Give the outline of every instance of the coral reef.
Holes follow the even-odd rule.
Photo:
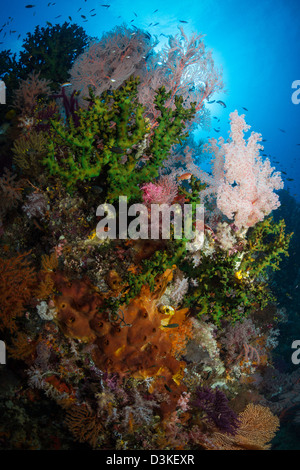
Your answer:
[[[211,175],[200,169],[204,143],[194,141],[193,128],[208,125],[209,113],[204,104],[223,88],[222,73],[215,68],[211,52],[206,50],[202,35],[187,36],[182,28],[159,53],[153,49],[157,42],[145,31],[122,26],[90,42],[81,27],[64,25],[38,28],[25,39],[19,61],[7,51],[0,55],[0,73],[6,64],[10,93],[9,106],[14,105],[5,139],[5,158],[11,159],[11,170],[5,170],[0,179],[0,325],[12,369],[9,382],[11,398],[6,388],[0,408],[6,424],[1,423],[0,443],[3,448],[34,448],[155,449],[201,450],[206,449],[268,449],[279,426],[278,416],[294,405],[299,383],[296,376],[291,380],[274,369],[273,354],[285,316],[271,289],[282,258],[287,256],[292,235],[281,218],[274,219],[272,212],[280,205],[276,190],[282,187],[281,177],[260,154],[260,135],[252,133],[247,142],[243,138],[249,127],[237,112],[232,113],[230,142],[213,141],[206,147],[212,155],[213,171]],[[118,218],[123,209],[117,206],[120,195],[144,208],[147,222],[153,218],[153,203],[169,209],[170,237],[162,237],[163,211],[156,222],[158,239],[132,237],[122,236],[121,218],[115,224],[116,237],[111,237],[109,225],[98,231],[98,206],[112,204]],[[194,210],[189,224],[194,229],[194,238],[177,237],[175,204],[179,214],[187,203]],[[285,397],[278,397],[270,378],[273,372],[282,383]],[[42,406],[41,420],[30,429],[30,419]],[[204,222],[196,220],[195,208],[204,204]],[[55,435],[48,419],[43,416],[48,413],[55,423]],[[140,226],[128,212],[128,223]]]

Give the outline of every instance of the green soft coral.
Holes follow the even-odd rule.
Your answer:
[[[139,79],[131,77],[121,88],[112,92],[105,92],[99,97],[95,97],[90,90],[90,106],[86,109],[79,109],[77,115],[79,124],[76,128],[71,118],[67,124],[60,119],[52,120],[52,132],[48,148],[49,152],[43,163],[49,168],[51,174],[60,176],[66,183],[68,190],[73,191],[77,182],[91,179],[102,175],[107,185],[107,202],[115,202],[120,195],[127,196],[128,200],[140,198],[139,184],[149,181],[158,176],[158,170],[173,144],[180,143],[186,136],[183,131],[185,127],[185,122],[191,119],[195,113],[195,103],[188,109],[184,109],[182,97],[175,97],[175,110],[164,106],[170,95],[162,88],[158,90],[155,100],[156,108],[161,112],[157,120],[157,125],[153,130],[143,154],[147,161],[139,161],[140,147],[150,131],[149,123],[144,116],[144,109],[137,99],[137,88]]]
[[[184,304],[197,308],[198,316],[209,315],[218,326],[223,319],[233,322],[240,320],[254,308],[263,308],[271,301],[276,300],[268,286],[268,271],[271,269],[275,270],[279,269],[279,264],[282,255],[288,256],[288,248],[292,234],[285,234],[285,224],[283,220],[276,224],[271,217],[259,223],[248,232],[247,243],[242,253],[230,255],[219,249],[212,257],[203,255],[199,266],[194,267],[185,260],[178,267],[190,277],[197,280],[198,286],[189,291]]]
[[[286,234],[285,231],[286,226],[283,218],[277,223],[273,221],[272,217],[269,217],[252,228],[248,236],[248,250],[241,263],[241,269],[248,272],[250,276],[257,276],[265,273],[267,269],[280,270],[279,266],[282,256],[289,256],[288,251],[291,238],[294,233]]]

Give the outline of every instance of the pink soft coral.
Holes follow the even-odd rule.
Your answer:
[[[275,172],[268,158],[264,162],[258,152],[264,147],[258,143],[261,141],[261,134],[253,132],[245,142],[244,133],[251,127],[246,124],[243,115],[239,116],[237,111],[230,114],[231,128],[230,141],[225,144],[223,139],[219,140],[220,149],[216,146],[216,141],[212,142],[215,155],[214,166],[216,171],[208,191],[216,194],[218,207],[221,212],[234,222],[237,227],[250,227],[261,221],[272,211],[280,206],[278,195],[273,190],[283,189],[283,182],[279,172]]]
[[[147,183],[141,187],[143,194],[143,199],[144,203],[148,205],[155,204],[171,204],[177,196],[178,189],[176,183],[172,179],[167,177],[163,177],[156,183]]]
[[[14,107],[20,110],[22,114],[26,116],[29,114],[31,114],[34,108],[37,104],[37,100],[39,96],[43,95],[47,95],[51,92],[50,85],[51,82],[48,80],[40,77],[40,72],[36,73],[32,72],[27,78],[26,80],[21,80],[19,87],[14,94]]]

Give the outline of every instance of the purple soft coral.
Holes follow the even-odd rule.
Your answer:
[[[206,414],[208,420],[214,424],[220,431],[230,434],[234,434],[238,426],[238,418],[234,411],[228,406],[228,400],[225,394],[221,391],[217,389],[213,390],[207,387],[199,387],[196,392],[197,398],[192,404],[194,407],[198,408]]]

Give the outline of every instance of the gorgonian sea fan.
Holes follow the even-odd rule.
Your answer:
[[[192,406],[204,412],[209,422],[213,424],[221,431],[230,434],[235,434],[237,428],[239,424],[238,418],[234,411],[228,406],[228,400],[224,392],[217,389],[214,390],[207,387],[199,387],[196,391],[196,400],[192,401]]]

